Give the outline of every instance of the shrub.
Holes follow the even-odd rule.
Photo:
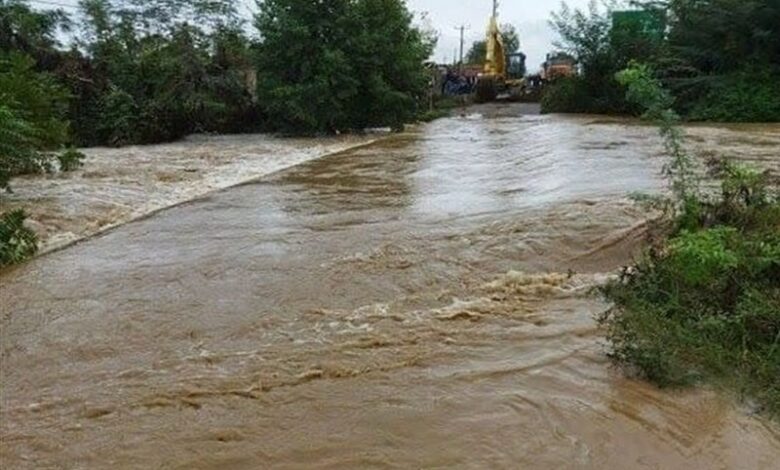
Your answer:
[[[52,76],[35,70],[35,61],[30,57],[16,52],[6,53],[0,52],[0,102],[15,113],[18,119],[23,120],[32,130],[39,145],[44,148],[48,149],[60,147],[67,139],[68,124],[65,119],[67,108],[67,94],[63,88],[57,84]]]
[[[705,381],[753,398],[769,414],[780,415],[780,201],[767,173],[725,161],[714,165],[712,175],[721,180],[721,194],[717,197],[704,197],[693,174],[693,162],[684,150],[681,131],[676,127],[679,118],[669,107],[673,101],[647,67],[635,66],[619,75],[619,80],[627,85],[629,98],[639,102],[647,109],[646,115],[660,124],[666,148],[672,157],[668,173],[674,198],[668,206],[668,239],[653,247],[618,279],[605,285],[601,291],[615,306],[599,319],[607,330],[611,356],[621,364],[661,386],[685,385]]]
[[[83,153],[73,149],[68,149],[57,156],[59,166],[61,171],[66,172],[75,171],[83,166],[83,161],[86,157]]]
[[[543,113],[574,113],[597,114],[615,114],[636,113],[636,107],[631,105],[625,98],[625,93],[613,76],[608,73],[607,78],[583,76],[562,77],[555,80],[543,89],[541,103]]]
[[[541,109],[543,113],[566,113],[570,112],[574,113],[583,112],[589,107],[590,99],[583,85],[581,78],[577,77],[567,77],[558,79],[553,82],[544,89],[541,101]]]
[[[750,69],[722,77],[713,78],[709,82],[709,91],[700,99],[694,103],[688,117],[692,120],[701,121],[746,122],[771,122],[780,121],[780,72],[768,69],[758,70]]]
[[[37,144],[36,133],[32,127],[6,106],[0,104],[0,189],[7,189],[12,176],[22,173],[36,158],[36,150]]]
[[[98,128],[99,137],[103,143],[116,146],[137,142],[138,138],[137,128],[138,114],[138,108],[133,97],[125,91],[113,85],[108,92],[100,98],[100,118]]]
[[[418,114],[417,119],[420,122],[431,122],[438,119],[450,116],[451,111],[446,109],[432,109]]]
[[[23,225],[27,215],[21,209],[0,215],[0,267],[18,263],[34,255],[37,251],[37,237],[32,231]]]
[[[780,413],[780,238],[750,233],[744,234],[734,227],[722,227],[695,232],[684,232],[670,239],[666,252],[645,256],[628,274],[604,287],[603,292],[616,306],[600,319],[606,327],[613,358],[661,386],[684,385],[704,380],[730,388],[759,399],[762,406],[771,413]]]
[[[8,189],[10,178],[17,175],[52,170],[51,159],[46,150],[55,149],[62,145],[67,138],[67,124],[63,119],[66,106],[66,96],[62,88],[55,84],[51,76],[34,71],[34,59],[19,53],[4,53],[0,52],[0,188]]]

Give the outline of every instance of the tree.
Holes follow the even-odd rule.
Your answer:
[[[780,46],[780,2],[776,0],[672,0],[666,3],[670,20],[668,45],[658,63],[659,74],[677,97],[677,108],[691,118],[697,120],[740,121],[780,121]]]
[[[8,189],[11,177],[22,172],[24,168],[36,160],[38,143],[35,134],[35,130],[19,115],[4,104],[0,104],[0,189]]]
[[[428,80],[424,65],[433,48],[433,40],[411,24],[413,17],[402,0],[333,0],[325,4],[303,0],[267,0],[259,3],[255,23],[262,39],[258,49],[258,95],[270,121],[282,130],[297,132],[332,132],[376,126],[398,126],[415,115],[417,103],[425,94]]]
[[[520,50],[520,41],[519,34],[513,24],[504,24],[500,26],[502,38],[506,54],[514,54]]]
[[[479,40],[473,42],[465,57],[465,63],[472,65],[482,64],[485,62],[487,53],[487,45],[485,40]]]
[[[502,34],[502,40],[507,54],[512,54],[520,51],[520,40],[519,35],[515,27],[510,24],[504,24],[500,27]],[[465,63],[473,65],[477,64],[481,64],[485,62],[487,51],[486,40],[479,40],[473,42],[465,58]]]
[[[755,63],[780,65],[780,3],[776,0],[703,0],[695,2],[688,0],[671,0],[669,4],[672,20],[669,39],[673,54],[704,73],[722,73],[740,69],[747,63]]]
[[[257,119],[252,95],[247,84],[247,75],[251,69],[250,43],[243,31],[235,2],[224,0],[201,0],[193,1],[171,0],[82,0],[81,7],[86,19],[81,38],[81,46],[90,56],[87,63],[71,62],[72,68],[67,80],[76,97],[72,106],[75,129],[82,143],[120,145],[132,143],[147,143],[171,140],[193,132],[231,132],[255,128]],[[73,73],[86,76],[72,78]]]
[[[622,113],[638,112],[639,107],[626,101],[623,88],[615,79],[615,74],[626,67],[632,59],[651,63],[662,43],[662,38],[655,39],[639,30],[613,29],[614,12],[624,3],[616,0],[591,0],[586,9],[574,9],[564,2],[559,11],[552,14],[550,25],[559,34],[559,40],[554,44],[557,48],[575,58],[580,72],[577,76],[558,78],[554,84],[546,89],[542,101],[542,107],[545,112]]]
[[[238,10],[238,2],[234,0],[81,0],[80,4],[84,10],[101,11],[103,15],[103,25],[108,26],[107,14],[118,17],[131,24],[133,29],[141,35],[149,35],[164,34],[177,29],[183,24],[196,25],[203,30],[213,30],[226,26],[240,26],[243,22]]]
[[[613,68],[610,64],[612,52],[610,39],[611,23],[610,16],[617,2],[605,0],[601,2],[591,0],[588,5],[587,10],[573,9],[566,3],[562,2],[560,11],[552,13],[550,25],[558,34],[560,39],[554,44],[557,48],[568,53],[577,59],[578,63],[582,66],[586,75],[591,71],[601,76],[607,76],[601,71],[606,68],[610,69],[610,76],[622,68],[618,66]]]
[[[17,53],[0,53],[0,188],[7,188],[10,177],[47,168],[47,159],[41,150],[56,150],[66,142],[68,126],[64,118],[66,110],[66,93],[54,80],[50,75],[34,71],[35,62],[31,57]]]
[[[41,12],[32,10],[25,0],[0,0],[0,51],[7,51],[22,52],[30,55],[39,60],[43,60],[54,51],[54,47],[58,45],[57,32],[61,29],[65,30],[69,29],[70,23],[67,16],[63,10],[52,10]]]

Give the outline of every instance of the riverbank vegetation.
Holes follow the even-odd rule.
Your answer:
[[[677,113],[670,108],[674,100],[647,66],[634,66],[618,75],[618,81],[628,87],[628,99],[646,109],[645,116],[659,124],[672,162],[667,166],[673,198],[659,203],[667,216],[660,221],[665,233],[634,266],[626,269],[620,278],[604,286],[603,293],[616,306],[600,319],[607,329],[613,357],[621,364],[661,386],[680,386],[703,382],[727,389],[754,403],[756,408],[780,417],[780,196],[768,173],[728,161],[710,162],[709,174],[719,185],[715,193],[699,180],[695,162],[685,151]]]
[[[755,122],[780,120],[780,3],[773,0],[706,0],[693,2],[684,0],[643,0],[630,3],[646,12],[642,16],[626,17],[633,21],[618,21],[613,13],[625,9],[628,2],[604,0],[592,2],[587,10],[572,9],[566,5],[552,17],[551,24],[561,38],[559,46],[577,59],[580,73],[573,77],[559,79],[548,88],[543,99],[543,110],[547,112],[638,113],[639,109],[626,99],[614,76],[633,60],[652,65],[656,75],[675,97],[674,109],[687,120]]]

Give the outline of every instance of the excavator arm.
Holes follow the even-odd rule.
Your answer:
[[[486,47],[487,54],[484,69],[484,74],[488,76],[493,76],[500,80],[506,78],[506,54],[501,33],[496,16],[492,16],[490,19],[487,32]]]

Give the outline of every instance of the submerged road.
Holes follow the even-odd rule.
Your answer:
[[[654,129],[612,119],[527,115],[525,106],[507,105],[474,109],[472,114],[437,121],[374,145],[305,164],[138,221],[88,241],[0,274],[0,468],[17,469],[497,468],[681,468],[776,469],[780,438],[777,426],[736,407],[732,401],[707,391],[663,392],[610,368],[594,318],[607,307],[589,290],[639,251],[649,215],[626,198],[629,193],[663,191],[659,174],[663,163]],[[780,140],[780,127],[698,128],[691,131],[698,146],[736,151],[738,157],[767,162]]]

